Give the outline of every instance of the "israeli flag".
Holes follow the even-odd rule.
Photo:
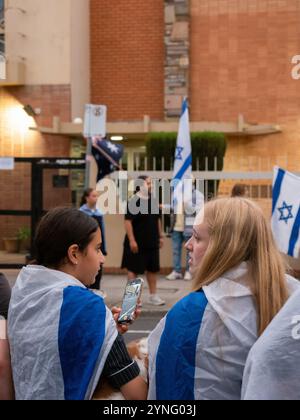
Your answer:
[[[9,312],[8,331],[11,353],[16,400],[78,400],[91,399],[96,388],[107,357],[117,336],[117,330],[111,311],[106,307],[102,298],[89,290],[73,277],[59,271],[51,270],[41,266],[28,266],[22,270],[13,289]]]
[[[149,390],[148,399],[153,400],[239,400],[241,396],[241,387],[244,368],[249,351],[257,338],[257,321],[255,304],[252,293],[249,288],[245,285],[248,273],[247,263],[243,263],[238,267],[204,288],[200,291],[192,293],[177,303],[159,324],[149,337]]]
[[[176,304],[150,335],[148,342],[149,352],[149,400],[240,400],[242,391],[242,380],[247,358],[250,350],[258,338],[257,323],[257,310],[255,300],[249,285],[249,276],[250,268],[248,263],[244,262],[201,290],[190,294]],[[299,289],[299,282],[286,274],[287,287],[291,295]]]
[[[192,187],[188,188],[188,184],[183,181],[192,178],[192,152],[190,132],[188,102],[187,97],[183,102],[178,134],[177,141],[177,145],[175,154],[175,158],[173,180],[173,184],[174,188],[173,193],[173,202],[175,213],[177,208],[184,201],[190,201],[190,197],[192,193]]]
[[[278,246],[281,252],[295,258],[299,258],[300,242],[299,232],[300,224],[300,178],[276,166],[274,169],[273,194],[272,219],[272,230]]]

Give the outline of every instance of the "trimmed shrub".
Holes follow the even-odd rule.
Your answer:
[[[215,158],[217,158],[217,170],[223,170],[223,160],[225,155],[227,143],[225,135],[221,133],[211,132],[195,132],[191,134],[193,166],[193,171],[198,169],[202,171],[206,169],[211,170],[215,170]],[[155,157],[156,163],[156,170],[162,170],[162,159],[164,156],[164,170],[169,170],[173,167],[174,161],[177,138],[177,133],[171,132],[167,133],[149,133],[146,145],[147,151],[147,155],[149,162],[149,169],[154,170],[153,160]]]

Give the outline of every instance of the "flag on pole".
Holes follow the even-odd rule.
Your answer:
[[[110,174],[116,170],[116,169],[120,170],[121,168],[119,161],[122,159],[124,151],[124,146],[120,144],[115,144],[106,139],[96,138],[92,138],[92,154],[96,161],[98,169],[97,178],[97,183],[106,176]]]
[[[300,244],[299,230],[300,228],[300,178],[278,167],[274,167],[273,194],[272,219],[272,230],[279,249],[283,253],[295,258],[299,258]]]
[[[174,189],[173,196],[173,201],[174,207],[176,212],[177,207],[183,202],[183,193],[186,199],[186,191],[184,194],[184,179],[192,179],[192,152],[190,132],[188,101],[186,97],[183,102],[182,108],[182,112],[180,120],[179,129],[177,140],[177,145],[175,153],[175,158],[173,180]]]

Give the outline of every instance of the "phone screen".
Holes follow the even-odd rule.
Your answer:
[[[134,321],[134,315],[141,293],[143,281],[142,279],[137,279],[127,283],[124,295],[122,306],[122,310],[118,320],[119,323],[128,323]]]

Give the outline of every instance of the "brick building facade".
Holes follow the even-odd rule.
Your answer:
[[[220,121],[233,121],[239,114],[243,114],[246,120],[253,123],[273,123],[281,126],[282,132],[271,136],[259,136],[251,138],[230,138],[227,158],[233,155],[242,157],[253,156],[269,157],[271,167],[278,158],[287,156],[289,170],[299,170],[300,150],[297,146],[300,139],[300,112],[299,82],[292,78],[292,57],[300,52],[300,0],[277,1],[267,0],[224,1],[220,0],[191,0],[191,120]]]
[[[160,0],[132,0],[113,2],[109,0],[91,0],[91,98],[93,103],[105,103],[108,107],[108,121],[116,121],[141,120],[145,114],[152,118],[158,120],[163,120],[164,114],[164,2]]]
[[[174,121],[176,127],[182,97],[188,93],[191,107],[191,122],[199,123],[233,124],[241,114],[248,123],[280,126],[280,131],[272,135],[245,136],[228,134],[228,147],[225,163],[225,170],[271,170],[274,164],[280,163],[290,170],[299,170],[300,152],[300,98],[298,93],[300,82],[292,78],[292,57],[300,53],[300,0],[120,0],[116,2],[109,0],[56,0],[48,5],[50,13],[43,12],[44,19],[53,18],[52,28],[59,25],[57,38],[52,31],[47,42],[52,48],[49,58],[49,74],[38,65],[40,49],[33,63],[30,43],[27,49],[22,45],[35,37],[26,35],[28,28],[13,22],[26,37],[19,39],[20,50],[15,55],[29,51],[26,63],[29,81],[18,87],[0,87],[0,156],[70,156],[74,135],[49,134],[19,129],[7,118],[7,112],[12,106],[20,108],[27,103],[42,109],[41,115],[36,117],[35,124],[39,127],[52,127],[53,117],[60,117],[60,122],[71,123],[75,117],[84,117],[76,111],[86,102],[105,103],[108,107],[108,123],[122,122],[130,124],[143,121],[144,116],[164,124]],[[28,177],[21,165],[15,175],[0,172],[0,209],[28,207]],[[13,223],[0,217],[0,238],[16,229]],[[143,132],[127,135],[132,148],[139,139],[139,146],[143,143]],[[34,18],[34,8],[42,7],[38,0],[28,0],[28,16]],[[85,94],[76,105],[79,83],[85,84]],[[80,30],[80,15],[84,9],[85,29]],[[76,23],[66,33],[70,13]],[[64,8],[58,23],[55,7]],[[223,193],[228,194],[230,185],[223,185]],[[80,40],[85,37],[85,41],[80,50]],[[74,5],[79,6],[74,18]],[[78,64],[87,66],[83,71]],[[16,40],[10,44],[16,48]],[[20,189],[20,178],[24,184]],[[82,50],[87,55],[83,59]]]

